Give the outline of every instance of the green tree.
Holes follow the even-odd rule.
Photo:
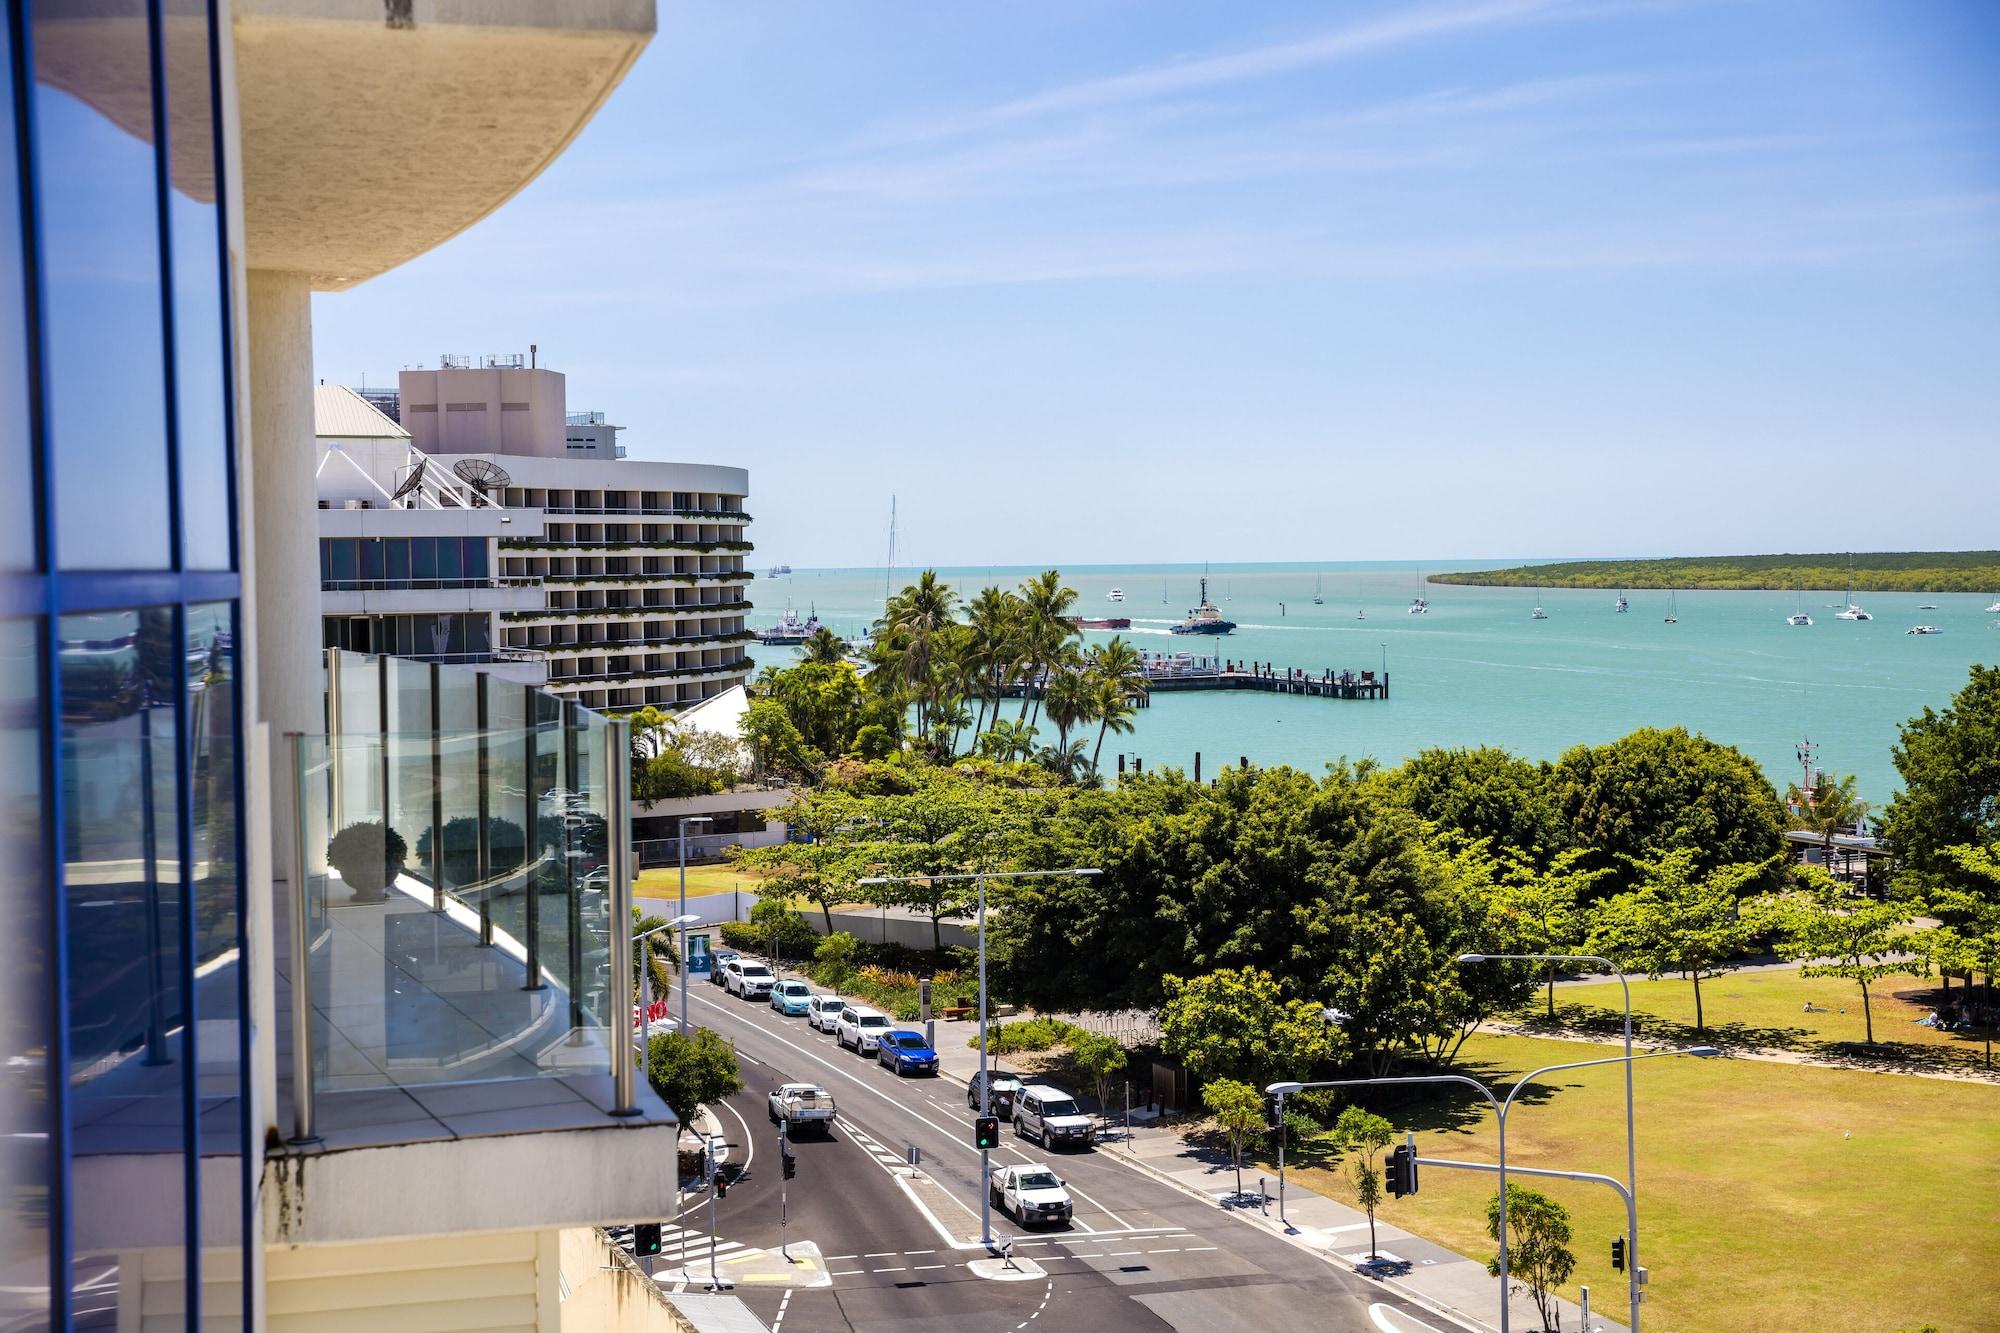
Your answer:
[[[802,646],[802,663],[829,666],[840,664],[844,659],[844,649],[838,636],[824,626],[820,626],[809,635]]]
[[[1963,878],[1951,886],[1937,888],[1929,897],[1926,908],[1939,924],[1917,935],[1917,944],[1948,982],[1951,972],[1963,974],[1969,992],[1978,973],[1985,976],[1985,1005],[1994,1007],[1994,972],[2000,969],[2000,845],[1989,847],[1961,846],[1947,849],[1948,858],[1960,868]],[[1993,1023],[1983,1023],[1986,1067],[1992,1068]]]
[[[673,932],[666,929],[666,920],[657,916],[643,913],[635,907],[631,909],[633,921],[633,939],[644,943],[635,949],[632,962],[634,995],[643,995],[640,963],[644,960],[651,977],[654,998],[663,1000],[670,994],[673,969],[679,965]]]
[[[786,708],[774,699],[753,699],[739,721],[739,731],[752,756],[756,771],[806,781],[816,778],[821,759],[807,744]]]
[[[1549,773],[1549,791],[1565,846],[1584,849],[1591,867],[1618,870],[1626,858],[1649,858],[1674,848],[1690,852],[1699,875],[1731,864],[1769,864],[1764,887],[1776,887],[1775,856],[1783,850],[1783,812],[1777,794],[1756,763],[1737,750],[1680,729],[1643,728],[1607,745],[1575,748],[1564,754]]]
[[[1563,837],[1550,794],[1550,765],[1524,760],[1499,747],[1425,749],[1381,777],[1394,798],[1421,818],[1472,841],[1489,838],[1495,849],[1540,864],[1561,847]]]
[[[1229,1141],[1236,1179],[1235,1195],[1242,1197],[1241,1149],[1246,1138],[1265,1128],[1264,1098],[1257,1088],[1232,1079],[1222,1078],[1208,1081],[1202,1088],[1203,1103]]]
[[[997,723],[1006,687],[1017,673],[1026,610],[1017,595],[989,586],[967,603],[967,662],[975,670],[981,699],[974,720],[974,737],[984,735],[988,725],[986,707],[992,706],[992,723]]]
[[[709,1028],[696,1028],[692,1034],[670,1033],[653,1036],[647,1045],[647,1075],[651,1087],[684,1123],[690,1122],[701,1106],[722,1100],[743,1088],[736,1054],[726,1041]]]
[[[843,989],[851,979],[854,972],[854,960],[858,951],[858,940],[848,932],[835,932],[821,939],[814,952],[814,975],[816,980],[837,991]]]
[[[1592,887],[1611,872],[1605,870],[1584,868],[1585,853],[1574,849],[1558,854],[1551,865],[1542,870],[1522,860],[1510,867],[1497,886],[1497,907],[1509,918],[1512,929],[1526,953],[1560,953],[1581,950],[1586,932],[1586,911],[1583,903]],[[1547,1014],[1554,1019],[1553,986],[1560,964],[1552,962],[1545,966]]]
[[[1100,726],[1090,763],[1093,772],[1098,771],[1102,748],[1107,731],[1128,734],[1134,729],[1133,717],[1150,689],[1140,652],[1120,636],[1115,636],[1107,643],[1093,648],[1087,659],[1096,690],[1091,713]]]
[[[1358,1106],[1350,1105],[1344,1109],[1333,1127],[1335,1139],[1344,1153],[1351,1154],[1347,1170],[1356,1192],[1357,1201],[1367,1213],[1370,1231],[1370,1258],[1378,1252],[1375,1224],[1377,1208],[1382,1199],[1383,1181],[1378,1159],[1381,1152],[1393,1139],[1393,1128],[1389,1121]]]
[[[1669,849],[1649,859],[1632,858],[1632,866],[1641,879],[1636,888],[1602,901],[1591,915],[1591,951],[1609,956],[1626,969],[1642,971],[1653,979],[1671,973],[1683,976],[1693,983],[1697,1033],[1706,1031],[1700,981],[1737,966],[1755,934],[1755,925],[1740,912],[1739,891],[1762,877],[1771,866],[1768,862],[1727,865],[1702,873],[1693,849]]]
[[[1064,585],[1060,571],[1051,569],[1024,581],[1019,596],[1022,606],[1020,636],[1021,650],[1018,662],[1018,676],[1031,682],[1058,660],[1065,646],[1080,635],[1071,613],[1077,599],[1075,590]],[[1040,696],[1030,689],[1024,694],[1021,718],[1032,724],[1042,711]]]
[[[1508,1184],[1506,1202],[1509,1277],[1517,1291],[1524,1287],[1529,1291],[1539,1313],[1544,1333],[1552,1333],[1561,1326],[1556,1293],[1574,1271],[1576,1259],[1568,1247],[1573,1235],[1568,1211],[1549,1197],[1533,1190]],[[1486,1207],[1488,1236],[1498,1243],[1501,1231],[1500,1197],[1497,1191]],[[1501,1271],[1497,1253],[1487,1264],[1489,1274],[1498,1277]]]
[[[1925,966],[1922,956],[1907,952],[1912,942],[1905,933],[1916,915],[1916,905],[1897,901],[1875,902],[1849,899],[1838,882],[1821,867],[1801,866],[1796,869],[1803,890],[1775,900],[1773,918],[1780,931],[1779,952],[1785,958],[1805,961],[1799,972],[1806,977],[1836,977],[1856,981],[1861,991],[1868,1044],[1873,1045],[1871,984],[1882,977],[1897,974],[1921,975]]]
[[[940,697],[939,679],[935,670],[939,640],[955,626],[956,594],[931,570],[923,570],[915,582],[890,598],[885,612],[889,666],[916,703],[916,733],[921,736],[929,733],[930,714]]]
[[[1109,1111],[1112,1086],[1128,1066],[1128,1053],[1122,1044],[1108,1034],[1081,1031],[1072,1035],[1068,1043],[1070,1062],[1078,1076],[1089,1081],[1098,1100],[1101,1111]]]
[[[1931,876],[1949,877],[1957,870],[1948,848],[2000,844],[2000,666],[1974,666],[1968,681],[1944,711],[1929,709],[1904,724],[1891,755],[1904,784],[1886,809],[1882,829],[1899,859],[1927,890]]]
[[[1001,761],[1020,761],[1028,759],[1034,753],[1036,728],[1026,722],[1002,718],[996,720],[990,729],[980,735],[977,748],[981,755]]]
[[[1851,774],[1836,779],[1829,774],[1820,774],[1810,789],[1796,783],[1787,788],[1786,803],[1789,827],[1809,832],[1820,839],[1824,865],[1831,871],[1835,836],[1854,831],[1869,812],[1869,804],[1859,798],[1856,777]]]
[[[1281,1078],[1301,1078],[1335,1054],[1334,1034],[1317,1002],[1284,999],[1270,973],[1252,969],[1221,969],[1186,981],[1174,975],[1164,978],[1165,1002],[1161,1012],[1163,1048],[1201,1079],[1247,1079],[1259,1088]]]
[[[1057,727],[1057,749],[1068,749],[1071,728],[1094,720],[1094,709],[1097,697],[1095,683],[1085,669],[1081,660],[1073,654],[1066,654],[1051,665],[1042,693],[1042,709],[1049,721]]]
[[[758,901],[751,909],[749,922],[759,933],[765,953],[776,963],[805,956],[818,938],[786,901],[767,883],[761,890]]]

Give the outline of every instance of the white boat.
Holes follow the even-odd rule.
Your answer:
[[[1934,603],[1922,603],[1916,608],[1920,610],[1934,610],[1938,609],[1938,605]]]
[[[1802,592],[1798,597],[1798,608],[1796,612],[1786,618],[1786,622],[1790,627],[1811,627],[1814,622],[1803,606]]]
[[[1313,605],[1324,605],[1323,586],[1323,576],[1316,574],[1315,589],[1312,598]]]
[[[1920,624],[1907,630],[1905,634],[1922,636],[1939,634],[1943,632],[1942,628],[1934,625]]]
[[[1355,619],[1360,620],[1365,620],[1365,609],[1357,608]]]
[[[1418,594],[1414,597],[1406,610],[1408,614],[1416,615],[1427,614],[1429,608],[1427,599],[1421,594],[1424,585],[1421,571],[1418,572]]]
[[[2000,598],[1985,608],[1985,613],[1992,614],[2000,614]]]
[[[1548,614],[1541,605],[1539,599],[1539,590],[1537,588],[1536,601],[1531,611],[1531,619],[1539,621],[1549,619]]]
[[[1107,594],[1107,600],[1121,603],[1125,600],[1126,596],[1124,592],[1121,588],[1114,587]]]
[[[795,609],[788,606],[783,618],[777,624],[755,632],[757,642],[770,646],[796,646],[804,643],[821,626],[814,613],[803,621],[797,617]]]
[[[1677,594],[1670,589],[1670,611],[1664,618],[1664,624],[1678,624],[1677,599]]]
[[[1844,621],[1857,622],[1872,621],[1872,615],[1853,602],[1852,595],[1853,586],[1852,558],[1850,555],[1850,575],[1849,584],[1844,600],[1844,607],[1836,615],[1836,619]]]
[[[1628,600],[1622,592],[1617,596],[1614,609],[1616,613],[1627,613],[1629,609],[1629,605]]]

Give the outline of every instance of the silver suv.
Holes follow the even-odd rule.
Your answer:
[[[838,1044],[862,1054],[873,1054],[878,1050],[881,1039],[892,1027],[891,1019],[886,1013],[868,1006],[850,1004],[843,1008],[836,1023],[835,1033]]]
[[[1017,1136],[1034,1140],[1045,1148],[1090,1146],[1094,1133],[1093,1125],[1070,1094],[1048,1085],[1029,1085],[1015,1097],[1013,1124]]]
[[[753,960],[739,958],[730,960],[724,967],[724,987],[727,992],[745,999],[767,999],[777,979],[765,964]]]

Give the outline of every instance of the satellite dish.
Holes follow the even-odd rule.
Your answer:
[[[400,484],[390,498],[392,506],[420,488],[425,475],[428,459],[420,458]]]
[[[490,488],[506,488],[511,482],[511,477],[505,469],[490,460],[469,456],[454,463],[453,470],[458,477],[469,485],[483,498]]]

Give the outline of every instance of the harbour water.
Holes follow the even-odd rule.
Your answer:
[[[1308,669],[1387,670],[1394,688],[1387,702],[1341,701],[1234,692],[1162,695],[1138,715],[1135,733],[1105,740],[1105,767],[1118,752],[1143,758],[1147,767],[1189,766],[1199,750],[1207,773],[1240,757],[1318,770],[1331,758],[1371,756],[1391,764],[1425,747],[1493,744],[1532,758],[1554,758],[1571,745],[1609,741],[1639,726],[1682,725],[1745,750],[1780,787],[1797,779],[1796,745],[1810,737],[1824,769],[1858,774],[1864,797],[1883,805],[1899,784],[1890,755],[1899,725],[1928,706],[1942,708],[1965,682],[1970,664],[2000,660],[2000,618],[1982,611],[1998,594],[1871,593],[1857,598],[1875,617],[1871,622],[1838,622],[1840,591],[1807,591],[1802,600],[1815,625],[1787,626],[1801,599],[1791,592],[1680,592],[1671,600],[1679,621],[1668,625],[1669,593],[1630,592],[1628,613],[1615,612],[1615,590],[1541,591],[1548,620],[1533,621],[1534,589],[1420,585],[1415,563],[1213,565],[1209,596],[1239,628],[1223,638],[1170,635],[1196,597],[1200,566],[1066,566],[1080,616],[1130,616],[1126,637],[1150,652],[1192,651]],[[879,569],[806,570],[752,584],[756,627],[776,621],[789,601],[845,636],[857,633],[882,612],[885,574]],[[1015,588],[1034,568],[940,568],[962,598],[989,584]],[[752,647],[759,663],[793,661],[795,649]],[[1943,634],[1913,637],[1904,632],[1920,622],[1941,626]],[[1405,613],[1419,593],[1431,604],[1425,616]],[[1311,604],[1316,576],[1323,583],[1324,605]],[[906,585],[915,571],[898,569],[894,586]],[[1106,600],[1114,586],[1127,594],[1123,604]],[[1111,631],[1088,631],[1086,641],[1109,639]],[[1440,561],[1430,569],[1481,567]]]

